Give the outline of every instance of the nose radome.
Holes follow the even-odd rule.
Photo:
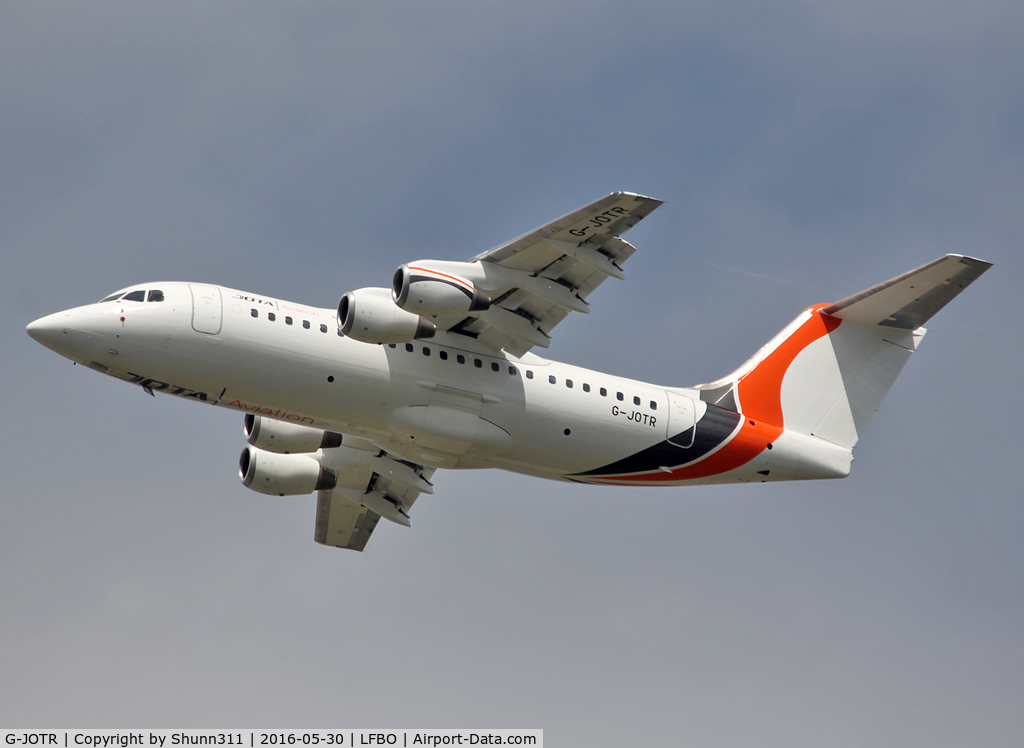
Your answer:
[[[50,349],[54,348],[63,329],[63,325],[59,314],[53,314],[36,320],[30,323],[26,328],[26,332],[36,341]]]

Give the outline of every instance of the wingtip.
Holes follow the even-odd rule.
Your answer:
[[[633,198],[656,203],[660,205],[664,203],[662,200],[639,193],[628,191],[617,191],[610,194],[610,197],[633,197]]]
[[[956,258],[965,264],[972,265],[984,269],[980,272],[984,272],[995,264],[993,263],[982,259],[960,254],[948,254],[947,257]]]

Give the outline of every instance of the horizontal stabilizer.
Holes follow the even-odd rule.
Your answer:
[[[908,330],[917,329],[989,268],[992,263],[970,257],[950,254],[872,288],[821,309],[821,313],[864,325],[890,327]]]

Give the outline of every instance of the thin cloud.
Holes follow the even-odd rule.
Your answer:
[[[706,262],[706,265],[713,268],[742,275],[783,285],[807,289],[810,288],[807,284],[800,283],[789,279],[781,278],[744,269],[721,265],[716,263]]]

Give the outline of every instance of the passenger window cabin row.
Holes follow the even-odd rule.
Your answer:
[[[475,368],[483,368],[484,362],[481,358],[473,358],[473,364]],[[455,359],[458,364],[464,364],[468,361],[463,354],[456,354]],[[449,355],[447,351],[443,350],[438,350],[438,357],[442,360],[449,360]],[[490,362],[490,369],[494,372],[498,372],[502,369],[498,362]],[[427,356],[431,356],[431,349],[427,346],[422,346],[422,355]],[[514,366],[508,366],[508,374],[511,376],[516,376],[518,372]],[[404,347],[407,352],[414,352],[415,346],[411,343],[406,343]],[[388,344],[388,347],[393,349],[397,348],[397,344]]]
[[[276,312],[267,312],[267,319],[272,322],[276,321],[277,317]],[[294,324],[294,319],[290,316],[285,316],[284,319],[285,324],[290,326]],[[309,320],[302,320],[301,324],[304,329],[311,329],[311,324]],[[326,334],[328,331],[328,325],[320,323],[319,327],[319,331]],[[259,318],[259,310],[253,307],[250,312],[250,313],[253,318]],[[337,335],[342,336],[340,329]]]
[[[464,354],[455,354],[455,361],[459,364],[465,364],[467,360]],[[483,368],[484,360],[477,358],[472,358],[474,368]],[[449,360],[449,353],[444,350],[438,350],[438,357],[442,360]],[[502,369],[498,362],[490,362],[490,369],[494,372],[498,372]],[[431,347],[422,346],[421,351],[424,356],[432,356]],[[414,352],[416,345],[407,342],[404,347],[407,352]],[[605,387],[599,387],[598,392],[601,397],[607,397],[609,393]],[[516,376],[518,372],[516,367],[510,365],[507,372],[511,376]],[[625,396],[623,392],[617,391],[615,395],[617,401],[624,402]],[[582,383],[581,387],[583,391],[589,393],[592,389],[590,383]],[[574,380],[565,378],[565,386],[570,389],[574,388]],[[276,321],[276,314],[268,311],[267,316],[268,320],[272,322]],[[548,375],[548,382],[553,385],[557,384],[557,378],[553,375]],[[632,396],[633,405],[639,406],[641,402],[640,396]],[[526,379],[534,379],[534,372],[526,369],[525,373]],[[287,315],[284,319],[286,325],[293,325],[294,319]],[[657,410],[657,402],[651,399],[649,406],[651,410]],[[302,320],[303,329],[311,329],[309,320]],[[328,333],[327,325],[319,324],[320,333]],[[259,315],[258,310],[253,308],[250,315],[256,319]],[[398,344],[388,344],[389,348],[396,349]],[[343,336],[339,329],[338,335]]]
[[[448,351],[438,350],[438,357],[442,360],[449,360]],[[456,354],[455,360],[459,364],[466,364],[466,357],[462,354]],[[478,358],[473,358],[473,365],[477,368],[483,368],[484,362]],[[490,367],[492,371],[496,372],[500,371],[501,367],[498,362],[491,362]],[[431,348],[427,346],[422,346],[422,355],[431,357]],[[588,393],[592,391],[591,384],[582,382],[582,390]],[[406,352],[415,352],[415,345],[406,342],[405,347]],[[623,392],[619,391],[614,394],[619,402],[626,400]],[[608,390],[604,387],[599,387],[599,393],[601,397],[608,397]],[[513,366],[508,366],[508,374],[514,377],[517,373],[517,369]],[[574,381],[570,379],[564,379],[566,387],[570,389],[574,388]],[[557,377],[549,374],[548,379],[549,383],[553,385],[557,384]],[[632,396],[633,405],[639,406],[641,402],[640,396]],[[525,375],[527,379],[534,379],[534,371],[527,369]],[[657,410],[657,402],[651,399],[649,406],[651,410]],[[397,344],[387,344],[392,349],[397,348]]]

